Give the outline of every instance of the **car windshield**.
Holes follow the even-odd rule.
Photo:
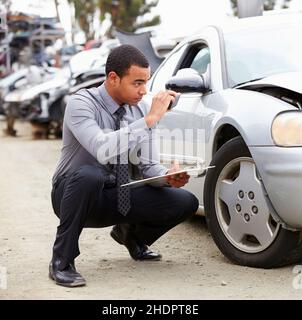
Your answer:
[[[268,27],[251,30],[243,30],[225,35],[226,62],[229,81],[232,87],[244,83],[276,74],[302,70],[302,43],[300,39],[302,32],[302,26],[292,25],[284,25],[277,27]]]

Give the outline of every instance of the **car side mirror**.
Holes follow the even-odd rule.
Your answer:
[[[203,76],[201,75],[195,70],[191,68],[183,68],[185,69],[180,69],[177,73],[177,74],[167,81],[166,86],[165,84],[166,89],[175,91],[181,93],[188,93],[195,92],[204,93],[208,91],[208,89],[209,89]]]

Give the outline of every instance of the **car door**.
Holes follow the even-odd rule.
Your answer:
[[[190,165],[198,165],[205,160],[205,130],[206,118],[205,107],[202,99],[203,93],[190,92],[181,94],[177,105],[161,119],[158,125],[159,133],[159,137],[158,141],[161,158],[164,163],[170,159],[175,158],[182,162],[183,166]],[[210,51],[208,46],[203,42],[196,42],[185,45],[169,57],[167,61],[157,73],[154,77],[149,91],[153,94],[165,89],[165,85],[168,79],[175,75],[180,70],[187,68],[191,68],[197,71],[199,74],[204,76],[210,72]],[[195,193],[200,199],[202,204],[203,178],[196,177],[192,177],[185,188]]]

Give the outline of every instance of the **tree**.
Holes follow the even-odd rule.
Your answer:
[[[264,10],[272,10],[274,9],[276,4],[277,4],[278,0],[263,0]],[[237,0],[230,0],[231,2],[232,8],[235,16],[236,15],[238,14],[237,7]],[[282,4],[281,6],[283,9],[288,8],[288,5],[291,0],[282,0]]]
[[[74,4],[75,12],[75,18],[81,28],[85,34],[87,40],[94,39],[93,21],[96,9],[97,9],[100,0],[68,0],[69,3],[73,3]]]
[[[160,23],[160,17],[156,16],[148,20],[139,23],[140,18],[146,14],[151,12],[151,9],[157,5],[158,0],[85,0],[68,0],[69,2],[74,4],[75,12],[75,18],[81,28],[84,32],[87,40],[94,38],[93,21],[97,8],[99,8],[101,12],[101,21],[105,19],[105,14],[108,13],[111,15],[112,25],[127,31],[133,32],[139,27],[156,25]],[[111,34],[112,27],[109,32]]]
[[[143,22],[139,22],[139,18],[144,16],[145,14],[150,13],[152,8],[158,4],[158,0],[123,0],[117,1],[113,0],[99,0],[100,9],[101,13],[101,20],[103,20],[106,13],[111,13],[112,25],[126,31],[132,32],[140,27],[156,25],[160,23],[160,17],[156,16],[149,20]]]

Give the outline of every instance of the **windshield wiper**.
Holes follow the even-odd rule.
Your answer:
[[[258,78],[256,79],[250,80],[237,84],[231,88],[236,88],[237,87],[251,82],[255,82],[263,79],[265,77],[260,77],[262,78]]]

